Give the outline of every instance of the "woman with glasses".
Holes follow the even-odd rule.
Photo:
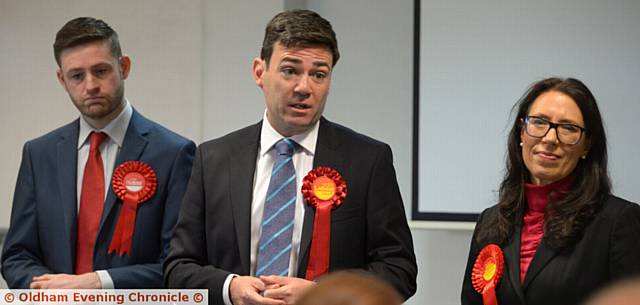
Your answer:
[[[509,135],[505,174],[500,187],[498,203],[480,215],[472,240],[462,290],[462,305],[479,304],[492,303],[492,291],[499,305],[566,305],[579,304],[599,289],[614,281],[627,276],[640,274],[640,209],[638,205],[612,195],[607,168],[607,143],[602,119],[593,95],[581,81],[574,79],[549,78],[533,84],[516,105],[517,113]]]

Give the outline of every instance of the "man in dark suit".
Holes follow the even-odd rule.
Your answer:
[[[130,72],[131,62],[121,51],[116,33],[102,20],[85,17],[71,20],[57,33],[53,51],[59,67],[57,78],[81,114],[79,119],[25,144],[13,202],[11,220],[2,255],[2,273],[10,288],[162,288],[162,263],[166,255],[190,172],[195,148],[194,143],[145,118],[134,109],[124,97],[124,81]],[[133,222],[127,225],[123,215],[133,216]]]
[[[329,22],[313,12],[304,10],[291,10],[276,15],[267,26],[260,58],[253,59],[253,77],[265,95],[266,111],[261,122],[200,145],[197,150],[191,177],[164,267],[166,285],[171,288],[208,288],[211,304],[291,304],[312,284],[315,277],[308,277],[310,260],[313,264],[321,260],[310,259],[313,243],[321,240],[314,238],[316,210],[303,199],[301,188],[305,174],[320,165],[338,171],[346,183],[348,191],[342,204],[331,212],[330,231],[329,270],[361,269],[389,282],[407,299],[415,292],[417,270],[413,246],[393,166],[391,148],[387,145],[322,118],[322,114],[330,86],[332,70],[339,57],[335,35]]]

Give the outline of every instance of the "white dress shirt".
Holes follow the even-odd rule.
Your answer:
[[[121,149],[124,139],[133,111],[129,102],[125,100],[126,105],[118,116],[102,129],[98,130],[91,126],[82,115],[79,122],[79,131],[77,159],[77,208],[79,211],[80,198],[85,167],[88,159],[90,148],[89,136],[93,131],[106,133],[108,136],[101,144],[99,148],[104,167],[105,199],[111,184],[111,178],[114,168],[117,156]],[[106,270],[98,270],[97,272],[103,289],[114,289],[114,282]]]
[[[265,110],[263,117],[258,154],[256,160],[256,170],[254,176],[254,183],[251,210],[250,275],[255,276],[258,247],[261,231],[261,226],[265,200],[273,166],[276,158],[276,153],[274,147],[277,142],[285,137],[277,132],[268,121]],[[295,277],[298,272],[298,260],[304,215],[304,203],[301,192],[302,181],[308,172],[312,170],[318,133],[319,120],[306,132],[289,137],[299,145],[293,156],[293,162],[296,175],[296,194],[295,211],[290,259],[288,276]],[[229,294],[230,279],[238,275],[232,274],[227,277],[223,286],[223,299],[226,305],[232,305]]]

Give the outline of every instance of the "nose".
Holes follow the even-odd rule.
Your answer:
[[[309,84],[309,76],[305,74],[300,77],[294,89],[295,94],[299,96],[304,99],[305,99],[310,96],[311,90]]]
[[[88,74],[85,79],[85,86],[87,93],[92,94],[98,93],[100,88],[98,80],[94,75]]]
[[[559,143],[558,139],[558,135],[557,133],[558,131],[556,126],[551,126],[543,138],[542,141],[548,143],[552,143],[556,144]]]

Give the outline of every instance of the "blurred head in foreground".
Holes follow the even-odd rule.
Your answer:
[[[640,304],[640,277],[619,282],[603,290],[597,294],[584,305],[636,305]]]
[[[317,285],[300,298],[296,305],[399,305],[403,302],[398,293],[388,284],[368,274],[361,272],[348,272],[344,271],[331,274],[321,279]]]

